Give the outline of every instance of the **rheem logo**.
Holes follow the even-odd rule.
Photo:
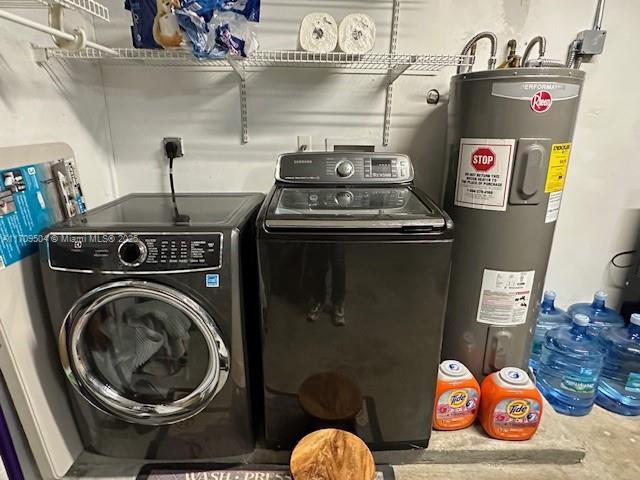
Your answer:
[[[541,113],[545,112],[551,108],[552,102],[552,98],[551,93],[545,90],[540,90],[533,95],[530,101],[531,108],[534,112]]]

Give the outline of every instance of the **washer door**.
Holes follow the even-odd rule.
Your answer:
[[[228,377],[230,361],[228,351],[212,318],[200,305],[179,291],[161,284],[146,281],[126,280],[106,284],[91,291],[79,299],[66,316],[59,337],[59,349],[62,364],[68,379],[79,393],[95,407],[119,419],[132,423],[152,425],[166,425],[184,420],[202,411],[224,385]]]

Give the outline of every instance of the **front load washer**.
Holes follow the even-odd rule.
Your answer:
[[[178,195],[173,202],[170,195],[135,193],[49,228],[40,249],[43,282],[64,373],[68,381],[72,407],[86,450],[107,456],[146,459],[197,459],[226,457],[250,452],[254,448],[255,424],[252,413],[251,384],[248,367],[251,351],[251,323],[256,321],[255,215],[264,197],[260,194],[200,194]]]
[[[258,249],[261,283],[262,350],[264,377],[265,431],[267,446],[279,449],[289,448],[311,429],[335,426],[353,431],[374,449],[396,449],[426,447],[430,434],[454,228],[449,217],[413,185],[413,168],[408,156],[382,153],[314,152],[281,155],[277,164],[276,183],[258,215]]]

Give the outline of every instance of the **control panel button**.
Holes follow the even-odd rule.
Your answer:
[[[147,248],[145,244],[138,240],[128,240],[121,243],[118,249],[118,255],[121,262],[126,266],[135,267],[141,265],[146,260],[147,254]]]
[[[339,176],[342,177],[347,177],[351,176],[354,172],[354,166],[352,162],[347,160],[343,161],[342,161],[337,165],[336,170]]]

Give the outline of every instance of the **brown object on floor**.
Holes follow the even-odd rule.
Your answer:
[[[324,372],[310,376],[303,382],[298,391],[298,399],[303,410],[313,417],[328,422],[333,422],[353,420],[362,408],[363,398],[358,386],[351,380],[345,376],[335,372]]]
[[[375,464],[371,452],[360,438],[348,432],[335,429],[324,429],[312,433],[304,437],[293,450],[290,463],[290,468],[294,480],[373,480],[375,475]]]

